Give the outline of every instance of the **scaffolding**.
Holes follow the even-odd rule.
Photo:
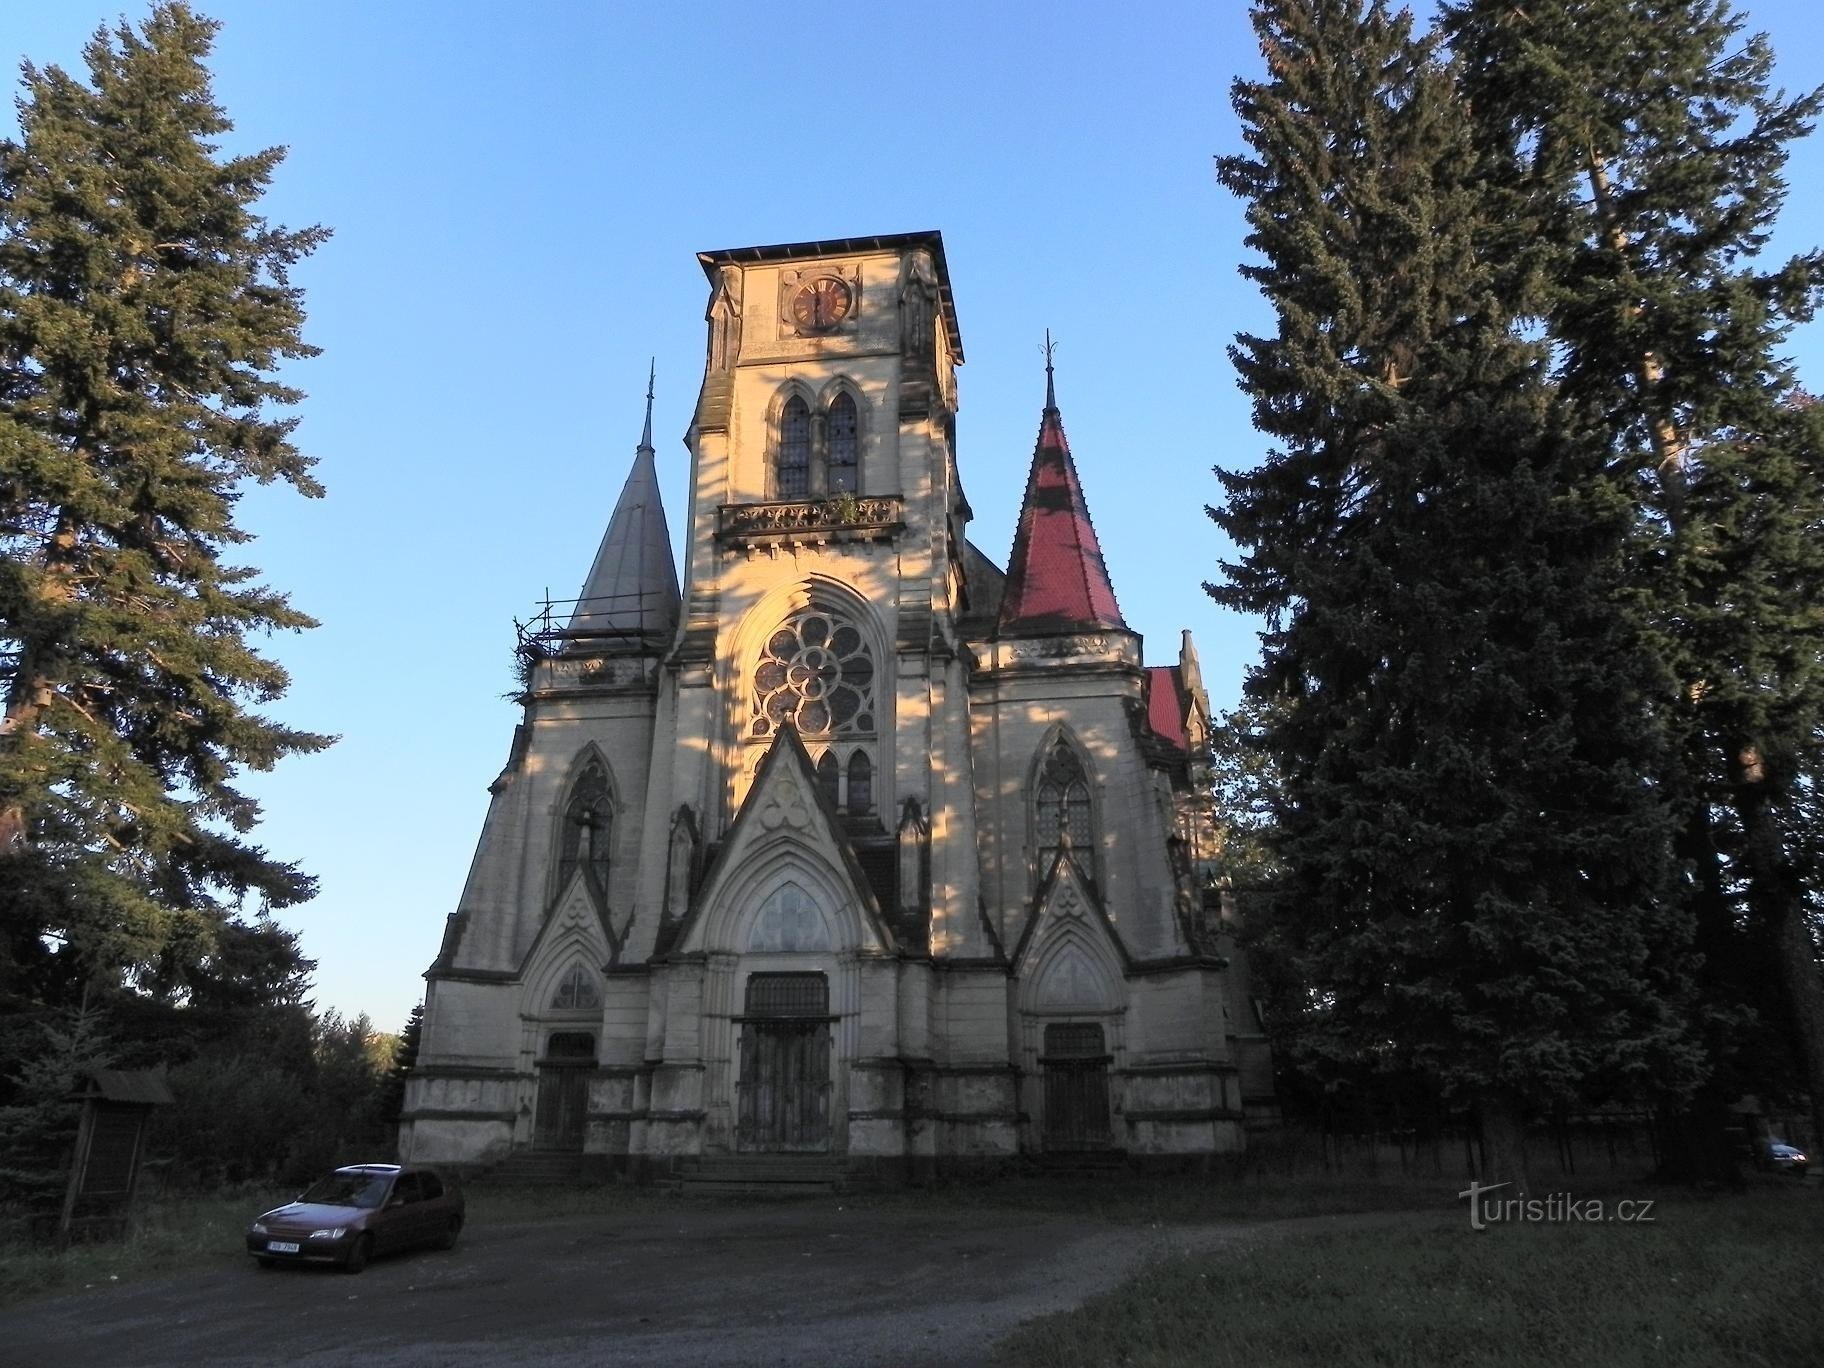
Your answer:
[[[656,589],[642,592],[592,596],[572,599],[552,599],[548,593],[537,604],[537,610],[528,622],[515,619],[518,654],[532,662],[563,654],[576,655],[625,650],[631,647],[661,648],[669,645],[675,620],[675,602],[665,591]]]

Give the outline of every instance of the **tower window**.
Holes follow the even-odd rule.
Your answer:
[[[839,803],[839,789],[840,775],[838,761],[833,751],[826,751],[816,763],[816,776],[819,787],[833,806]]]
[[[854,493],[858,488],[858,416],[854,398],[843,392],[830,405],[827,422],[828,464],[828,490],[832,493]]]
[[[793,396],[785,405],[780,422],[780,441],[776,471],[776,491],[780,498],[802,498],[808,494],[811,457],[811,425],[809,408],[801,397]]]
[[[604,893],[609,885],[612,808],[605,774],[598,764],[591,764],[573,787],[564,814],[556,892],[561,894],[580,867],[591,870]]]
[[[1062,739],[1053,746],[1041,770],[1035,800],[1038,873],[1041,878],[1049,871],[1058,851],[1068,843],[1079,871],[1087,875],[1093,867],[1090,855],[1094,842],[1089,786],[1079,757]]]
[[[776,445],[772,455],[771,498],[791,500],[860,492],[860,405],[852,392],[838,392],[826,407],[815,411],[801,394],[791,394],[779,410]]]

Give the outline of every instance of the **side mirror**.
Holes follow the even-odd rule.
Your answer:
[[[391,1196],[385,1204],[385,1209],[390,1209],[403,1206],[405,1203],[403,1196]]]

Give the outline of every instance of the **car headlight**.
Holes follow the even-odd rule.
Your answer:
[[[250,1233],[261,1235],[265,1235],[269,1233],[268,1228],[262,1221],[255,1221],[250,1228]]]
[[[347,1227],[332,1227],[319,1229],[312,1231],[308,1238],[314,1240],[328,1240],[341,1238],[345,1233]]]

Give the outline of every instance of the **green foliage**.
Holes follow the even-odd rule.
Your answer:
[[[54,1209],[67,1187],[69,1161],[76,1137],[81,1108],[75,1097],[85,1071],[111,1066],[114,1059],[98,1013],[84,1009],[56,1019],[16,1019],[8,1024],[6,1058],[17,1062],[9,1077],[9,1101],[0,1107],[0,1202],[38,1210]]]
[[[216,141],[232,127],[212,98],[206,60],[216,26],[177,2],[158,5],[141,27],[99,31],[85,50],[89,81],[26,64],[18,140],[0,143],[0,682],[6,705],[0,736],[0,995],[71,1002],[85,985],[148,974],[179,983],[207,960],[244,897],[275,908],[309,897],[312,881],[247,840],[259,808],[232,784],[234,774],[328,742],[253,711],[284,693],[286,672],[253,649],[249,637],[313,624],[226,554],[249,538],[232,517],[241,485],[282,481],[311,497],[322,493],[290,436],[296,420],[273,414],[302,396],[274,377],[282,362],[315,354],[301,339],[302,303],[288,270],[326,238],[325,230],[277,228],[255,211],[283,151],[225,157]]]
[[[390,1132],[396,1129],[403,1110],[407,1078],[416,1064],[421,1039],[425,1008],[419,1004],[414,1006],[397,1041],[397,1048],[391,1056],[375,1100],[374,1109],[378,1123]]]
[[[1497,248],[1509,232],[1482,193],[1482,155],[1447,66],[1404,16],[1355,0],[1261,0],[1254,9],[1269,78],[1233,88],[1252,154],[1221,159],[1221,181],[1247,202],[1251,244],[1265,260],[1245,268],[1276,308],[1277,335],[1239,337],[1232,353],[1261,428],[1281,444],[1253,471],[1219,471],[1228,502],[1212,514],[1245,553],[1212,595],[1269,621],[1249,695],[1270,708],[1259,730],[1282,783],[1271,851],[1283,867],[1269,927],[1310,988],[1300,1041],[1309,1060],[1423,1075],[1453,1097],[1500,1097],[1542,1103],[1691,1081],[1683,912],[1670,903],[1672,813],[1640,776],[1657,768],[1661,741],[1648,704],[1663,680],[1628,604],[1625,559],[1630,509],[1587,411],[1547,383],[1545,349],[1523,338]]]
[[[1778,1038],[1797,1038],[1809,1060],[1809,1088],[1824,1122],[1824,1001],[1811,924],[1817,913],[1816,856],[1808,837],[1824,709],[1824,429],[1780,353],[1792,324],[1810,319],[1824,291],[1824,252],[1764,264],[1758,257],[1786,195],[1782,174],[1790,142],[1810,132],[1824,103],[1824,90],[1789,98],[1771,88],[1773,53],[1763,36],[1747,36],[1727,0],[1551,0],[1519,7],[1496,0],[1456,0],[1443,18],[1488,155],[1489,188],[1530,244],[1527,299],[1557,346],[1556,384],[1597,416],[1613,465],[1628,474],[1635,529],[1630,561],[1642,610],[1675,689],[1660,708],[1677,744],[1656,779],[1684,814],[1680,850],[1693,874],[1685,892],[1698,917],[1712,1067],[1731,1090],[1791,1091]]]

